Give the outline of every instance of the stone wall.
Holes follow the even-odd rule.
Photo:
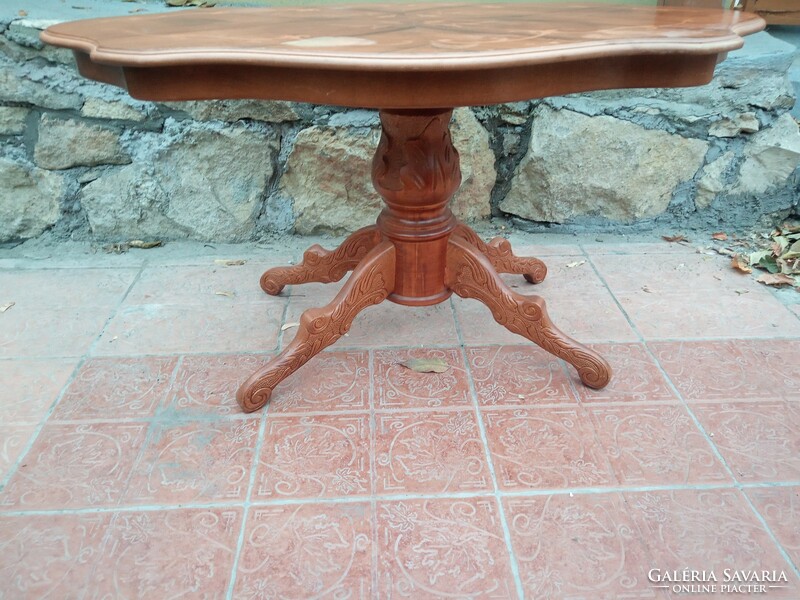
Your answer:
[[[275,232],[346,232],[373,221],[381,204],[370,183],[370,161],[379,135],[376,112],[274,102],[238,101],[148,103],[131,100],[122,90],[84,80],[74,71],[71,54],[41,45],[37,32],[50,22],[11,17],[0,24],[0,243],[11,243],[38,236],[117,242],[133,239],[240,241],[257,239]],[[764,33],[750,37],[745,50],[732,53],[710,85],[698,88],[601,92],[489,107],[456,110],[451,131],[462,158],[463,183],[454,201],[455,213],[469,221],[504,215],[529,226],[600,229],[709,226],[734,227],[751,225],[761,219],[780,219],[798,209],[800,142],[797,124],[788,113],[795,96],[786,76],[795,48]]]

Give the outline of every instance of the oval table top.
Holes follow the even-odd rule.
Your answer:
[[[495,103],[597,89],[699,85],[712,79],[714,66],[729,51],[743,46],[742,36],[765,28],[764,20],[753,14],[729,10],[576,4],[371,4],[348,6],[202,9],[76,21],[51,26],[41,34],[42,41],[74,50],[81,74],[127,88],[134,97],[153,100],[232,98],[280,99],[376,108],[432,108]]]

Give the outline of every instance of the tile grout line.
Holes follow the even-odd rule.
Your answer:
[[[244,502],[242,504],[243,508],[241,528],[239,533],[231,567],[229,582],[226,594],[226,600],[231,600],[233,596],[238,570],[239,563],[243,549],[247,524],[251,505],[252,492],[255,486],[255,482],[259,464],[259,459],[266,433],[265,433],[268,414],[267,406],[260,417],[259,428],[253,458],[251,462],[250,476]]]
[[[739,491],[773,543],[775,547],[796,575],[800,579],[800,569],[795,565],[762,516],[744,491],[745,489],[739,481],[734,472],[688,403],[651,349],[649,345],[630,319],[630,323],[645,349],[645,351],[654,363],[668,385],[680,400],[684,408],[716,457],[732,479],[733,487]],[[587,253],[587,258],[593,269],[622,311],[622,307],[592,260]]]
[[[468,357],[466,353],[460,322],[451,296],[449,303],[454,321],[458,340],[460,354],[464,362],[466,378],[472,399],[473,411],[483,447],[485,459],[493,488],[491,492],[497,505],[498,515],[509,560],[509,566],[511,570],[518,598],[524,600],[525,596],[518,562],[514,553],[510,530],[508,524],[492,459],[485,427],[483,423]]]
[[[122,295],[116,306],[110,308],[109,315],[100,331],[86,350],[79,356],[78,360],[69,376],[51,404],[44,417],[37,425],[28,442],[4,477],[0,478],[0,493],[4,490],[23,462],[32,448],[66,391],[76,379],[78,374],[90,356],[91,350],[99,340],[106,328],[114,317],[132,288],[139,279],[144,266],[140,266],[126,290]]]

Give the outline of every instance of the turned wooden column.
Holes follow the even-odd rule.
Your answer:
[[[382,135],[373,160],[371,180],[387,204],[376,221],[380,232],[394,244],[396,252],[395,288],[387,299],[400,304],[421,306],[437,304],[452,295],[444,281],[448,238],[457,225],[448,203],[461,182],[459,155],[452,142],[449,130],[452,108],[408,111],[380,110]]]

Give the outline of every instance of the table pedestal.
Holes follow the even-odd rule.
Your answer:
[[[574,366],[583,384],[593,388],[604,388],[611,376],[610,367],[601,356],[562,333],[550,321],[542,297],[515,293],[499,278],[498,273],[522,274],[531,284],[543,281],[547,268],[541,260],[514,256],[508,241],[498,237],[485,244],[471,228],[457,222],[449,209],[449,201],[461,182],[459,156],[451,141],[449,126],[452,110],[381,111],[382,136],[372,164],[372,180],[386,204],[375,225],[355,232],[337,249],[329,252],[316,244],[307,250],[300,265],[270,269],[261,276],[261,286],[267,294],[278,295],[285,285],[312,282],[336,282],[352,271],[351,276],[333,300],[324,307],[308,309],[301,317],[296,337],[273,361],[250,377],[238,390],[237,399],[244,411],[251,412],[264,406],[277,385],[318,353],[346,334],[359,311],[386,300],[410,306],[433,305],[448,299],[452,292],[464,298],[475,298],[489,307],[496,321]]]

